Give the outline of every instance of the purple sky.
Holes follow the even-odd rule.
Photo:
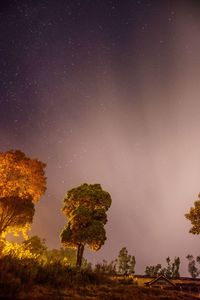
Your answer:
[[[12,149],[20,149],[30,156],[35,157],[47,163],[48,190],[37,206],[33,226],[33,233],[45,238],[49,247],[60,247],[59,235],[65,223],[65,219],[61,212],[66,191],[85,182],[90,183],[101,183],[102,187],[111,194],[113,202],[108,214],[107,233],[107,240],[104,247],[96,253],[86,252],[86,256],[94,263],[103,259],[110,260],[116,258],[121,247],[126,246],[129,252],[136,257],[136,273],[143,273],[146,265],[164,263],[167,256],[171,257],[180,256],[182,260],[181,269],[183,275],[187,274],[186,257],[188,253],[199,255],[199,237],[189,234],[190,222],[185,219],[184,215],[196,199],[200,189],[200,177],[199,173],[200,159],[200,114],[200,6],[197,1],[172,1],[150,1],[88,1],[2,1],[0,8],[0,144],[1,152]]]

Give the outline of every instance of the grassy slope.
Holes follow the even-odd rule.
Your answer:
[[[80,299],[91,300],[97,299],[102,300],[132,300],[130,299],[139,300],[173,300],[185,300],[200,299],[190,295],[184,294],[174,291],[166,291],[159,289],[153,289],[137,287],[131,285],[109,284],[106,285],[93,285],[82,287],[72,289],[56,290],[49,287],[41,286],[35,286],[28,290],[21,292],[18,299],[57,299],[61,300],[67,299],[82,300]]]

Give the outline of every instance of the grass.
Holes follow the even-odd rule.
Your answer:
[[[131,285],[127,286],[117,284],[116,286],[114,283],[106,285],[105,284],[95,285],[90,285],[83,287],[70,288],[66,288],[61,290],[56,290],[49,287],[41,286],[33,286],[31,290],[26,293],[20,293],[17,299],[58,299],[63,300],[68,299],[72,299],[76,300],[80,299],[91,300],[97,299],[102,300],[132,300],[130,299],[139,300],[186,300],[199,299],[190,295],[184,294],[174,291],[166,291],[159,289],[151,289],[147,288],[135,287]]]
[[[58,262],[56,263],[43,265],[32,259],[26,259],[20,260],[9,256],[0,257],[0,299],[25,299],[29,300],[34,299],[48,299],[63,300],[68,299],[81,300],[79,299],[92,300],[96,299],[103,300],[170,300],[186,300],[199,299],[192,296],[175,291],[170,291],[158,289],[143,287],[139,285],[133,276],[111,276],[92,271],[91,269],[76,270],[75,268],[70,268],[63,265]]]

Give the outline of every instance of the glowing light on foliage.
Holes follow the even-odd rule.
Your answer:
[[[22,152],[18,150],[13,152],[12,150],[4,153],[0,153],[0,236],[4,235],[11,231],[15,234],[17,234],[21,231],[25,235],[32,222],[34,213],[34,203],[38,201],[46,189],[46,178],[44,175],[45,164],[35,159],[30,159]]]
[[[4,153],[0,153],[0,197],[7,197],[16,196],[29,199],[31,198],[33,202],[37,202],[44,193],[46,189],[46,178],[44,172],[45,164],[36,159],[31,159],[27,157],[24,153],[19,150],[14,151],[12,150]]]
[[[27,230],[32,222],[35,209],[34,210],[34,205],[30,199],[22,199],[19,197],[2,197],[4,198],[0,198],[0,234],[4,236],[11,231],[16,235],[17,235],[21,230],[24,235]]]
[[[185,216],[187,219],[191,221],[192,227],[189,232],[193,234],[200,234],[200,193],[198,196],[199,199],[198,200],[194,202],[194,207],[191,207],[189,213],[185,214]]]
[[[28,258],[33,259],[37,259],[39,255],[35,253],[33,253],[28,249],[27,245],[23,244],[24,243],[20,244],[11,242],[9,242],[5,240],[3,243],[3,248],[1,252],[1,255],[10,255],[19,259],[23,259]]]
[[[108,210],[111,204],[111,198],[110,194],[102,189],[100,184],[88,185],[90,184],[82,184],[80,187],[74,188],[67,192],[66,198],[64,200],[64,204],[63,211],[66,216],[68,221],[66,226],[61,234],[61,242],[67,247],[73,248],[77,248],[77,267],[80,267],[82,262],[83,253],[85,245],[88,245],[90,249],[95,250],[95,251],[99,250],[104,243],[106,239],[106,233],[104,227],[107,221],[106,211]]]

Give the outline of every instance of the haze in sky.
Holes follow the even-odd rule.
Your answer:
[[[107,240],[101,250],[95,253],[86,252],[86,256],[93,264],[105,258],[109,261],[116,258],[120,249],[125,245],[131,255],[136,255],[136,273],[144,273],[146,266],[165,262],[166,257],[181,256],[181,275],[187,275],[186,254],[199,255],[199,237],[189,234],[190,222],[185,219],[184,215],[194,203],[200,190],[199,168],[200,164],[200,120],[199,116],[200,106],[200,7],[197,1],[87,1],[19,1],[8,1],[0,3],[0,67],[0,146],[1,152],[13,149],[20,149],[31,157],[35,157],[47,163],[46,173],[48,182],[47,192],[36,207],[32,233],[45,238],[49,247],[60,247],[59,235],[66,221],[61,211],[65,195],[68,190],[83,183],[99,183],[112,195],[112,205],[108,213]]]

